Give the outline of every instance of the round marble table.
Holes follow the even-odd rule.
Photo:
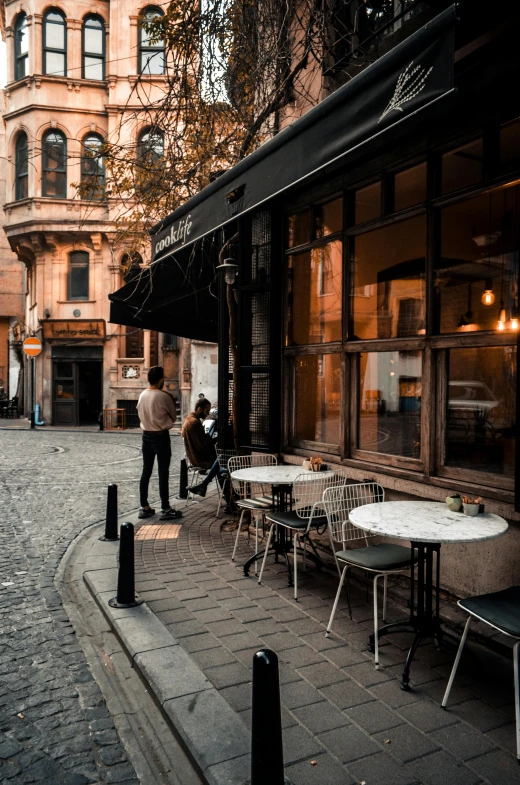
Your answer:
[[[441,544],[487,541],[506,534],[508,523],[498,515],[486,513],[473,517],[467,516],[462,512],[451,512],[444,503],[413,501],[391,501],[370,504],[358,507],[350,512],[349,517],[354,525],[373,534],[411,541],[412,559],[417,564],[417,580],[411,580],[410,618],[406,621],[387,625],[378,630],[379,638],[391,632],[409,631],[415,634],[405,665],[401,685],[404,690],[409,689],[409,672],[416,650],[424,637],[433,637],[438,646],[444,637],[451,637],[442,630],[439,619],[440,553]],[[369,641],[373,647],[373,635]]]
[[[290,508],[292,500],[291,489],[297,478],[304,479],[322,478],[333,475],[334,471],[315,472],[303,469],[302,465],[271,465],[269,466],[253,466],[233,471],[231,475],[232,479],[248,483],[268,485],[272,485],[273,508],[280,511]],[[292,586],[292,575],[287,553],[292,547],[291,537],[286,540],[284,527],[278,527],[279,531],[273,545],[276,561],[280,554],[285,559],[288,569],[288,585]],[[254,563],[262,558],[265,551],[261,550],[254,554],[243,566],[244,575],[249,577],[249,570]],[[317,554],[307,554],[307,557],[314,561],[317,567],[321,567],[321,560]]]

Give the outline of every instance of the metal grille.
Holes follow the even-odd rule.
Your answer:
[[[244,294],[244,329],[249,339],[244,346],[242,361],[243,365],[264,366],[269,366],[270,360],[270,295],[267,291],[249,294]]]
[[[252,236],[250,282],[258,284],[269,283],[271,276],[271,215],[269,211],[262,211],[253,215],[251,224]]]
[[[252,446],[265,447],[269,445],[269,433],[270,429],[269,418],[270,409],[269,402],[270,394],[269,374],[265,373],[253,373],[251,374],[244,374],[245,401],[250,401],[251,406],[247,420],[249,429],[249,444]]]
[[[137,411],[137,400],[117,400],[117,408],[125,411],[126,419],[126,428],[135,428],[139,427],[140,423]]]

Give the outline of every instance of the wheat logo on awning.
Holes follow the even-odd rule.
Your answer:
[[[394,94],[379,119],[379,122],[392,111],[403,111],[402,106],[420,94],[425,88],[427,79],[429,75],[433,70],[433,66],[426,70],[423,66],[418,65],[413,68],[413,60],[399,76],[395,88]]]

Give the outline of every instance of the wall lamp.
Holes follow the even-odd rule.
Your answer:
[[[223,264],[217,266],[216,270],[224,273],[224,278],[227,285],[232,286],[235,282],[237,276],[238,270],[238,266],[233,258],[225,259]]]

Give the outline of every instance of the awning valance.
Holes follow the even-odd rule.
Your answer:
[[[410,118],[453,90],[453,31],[456,15],[453,5],[329,96],[319,104],[202,190],[152,229],[152,262],[158,261],[231,221],[238,215],[253,209],[333,163],[353,154],[369,141],[376,139],[389,129]]]

